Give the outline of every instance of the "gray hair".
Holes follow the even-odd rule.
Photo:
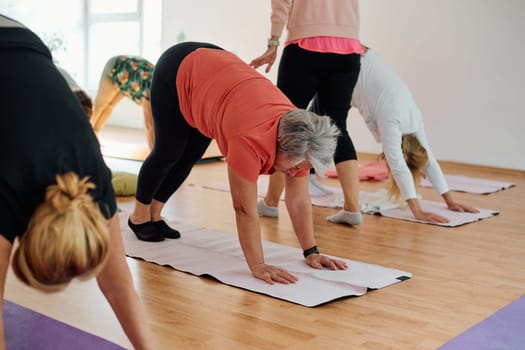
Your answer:
[[[278,145],[277,151],[285,155],[290,158],[300,160],[305,159],[309,161],[319,176],[324,176],[325,172],[333,165],[333,157],[337,144],[337,138],[340,133],[339,129],[334,125],[329,117],[325,116],[320,116],[312,112],[302,109],[295,109],[284,114],[280,120],[279,124],[277,141]]]

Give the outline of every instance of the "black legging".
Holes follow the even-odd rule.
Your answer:
[[[341,132],[333,160],[337,164],[343,161],[357,159],[355,148],[348,133],[346,123],[351,100],[354,87],[357,81],[360,69],[360,54],[342,54],[313,52],[302,49],[297,44],[287,45],[283,52],[279,67],[277,85],[296,107],[305,109],[313,98],[317,95],[318,101],[318,114],[330,116]]]
[[[139,173],[136,199],[142,203],[149,204],[154,199],[164,203],[177,190],[187,177],[195,163],[201,158],[212,140],[205,136],[187,123],[180,110],[176,86],[176,78],[179,66],[185,57],[198,48],[222,49],[219,47],[209,43],[186,42],[171,47],[162,54],[155,67],[151,88],[151,104],[154,123],[155,137],[155,142],[153,150],[143,163]]]

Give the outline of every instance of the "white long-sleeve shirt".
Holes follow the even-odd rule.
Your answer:
[[[381,57],[374,50],[370,49],[361,58],[361,69],[358,80],[354,89],[352,99],[352,106],[358,109],[367,126],[374,136],[377,142],[382,143],[383,150],[392,175],[397,184],[404,199],[418,198],[412,175],[404,158],[401,146],[402,142],[402,135],[413,134],[428,153],[428,164],[423,170],[437,192],[442,195],[449,190],[439,164],[430,150],[424,130],[424,126],[422,114],[416,104],[410,91],[395,72],[385,64]]]

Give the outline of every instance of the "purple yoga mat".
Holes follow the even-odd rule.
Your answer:
[[[101,350],[120,350],[125,349],[120,346],[104,339],[71,326],[19,305],[6,300],[4,300],[3,307],[3,315],[7,348],[11,350],[90,350],[94,349]]]
[[[519,350],[525,349],[525,295],[517,300],[501,309],[486,319],[475,325],[466,331],[440,347],[438,350]]]

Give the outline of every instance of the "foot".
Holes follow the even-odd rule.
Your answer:
[[[181,237],[181,236],[180,232],[172,228],[165,223],[165,221],[162,220],[153,222],[153,223],[162,234],[164,238],[175,239],[177,239]]]
[[[320,183],[318,182],[317,177],[315,174],[310,174],[309,177],[309,185],[308,183],[310,197],[311,196],[323,196],[333,194],[333,191],[332,191],[324,186]]]
[[[278,217],[279,215],[279,209],[280,208],[276,207],[267,206],[264,200],[265,199],[259,199],[258,203],[257,204],[257,209],[258,213],[260,216],[273,217]]]
[[[330,222],[342,224],[347,224],[353,226],[358,225],[362,223],[362,214],[359,212],[349,212],[344,210],[340,210],[337,214],[330,216],[329,216],[325,219]]]
[[[128,220],[128,225],[139,240],[151,242],[159,242],[165,239],[161,231],[154,222],[147,222],[140,224],[133,224],[129,218]]]

